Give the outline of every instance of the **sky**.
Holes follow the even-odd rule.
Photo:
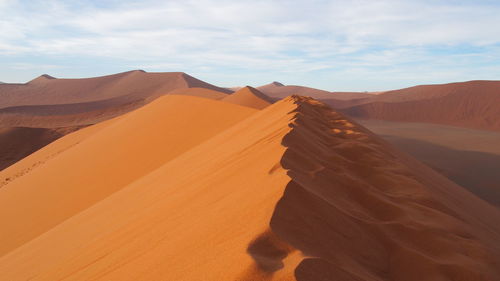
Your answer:
[[[182,71],[210,83],[223,86],[261,85],[276,81],[286,84],[297,84],[334,91],[380,91],[418,85],[473,80],[500,80],[500,1],[424,0],[420,1],[364,0],[302,0],[265,1],[253,0],[162,0],[121,0],[84,0],[76,1],[0,0],[0,82],[26,82],[44,73],[60,78],[93,77],[136,69],[152,72]]]

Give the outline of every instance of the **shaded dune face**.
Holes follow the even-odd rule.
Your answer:
[[[334,280],[341,277],[346,280],[456,280],[459,276],[468,280],[494,280],[500,276],[498,270],[493,265],[498,262],[498,246],[490,252],[490,245],[482,244],[480,230],[465,222],[460,210],[453,210],[447,202],[428,191],[434,187],[423,183],[418,179],[427,175],[416,175],[393,154],[383,141],[379,140],[367,131],[326,107],[312,100],[300,98],[292,129],[283,140],[283,144],[287,149],[280,163],[292,179],[285,189],[284,194],[277,204],[270,223],[273,232],[285,242],[273,242],[271,249],[278,249],[268,253],[267,260],[273,260],[274,269],[280,268],[277,259],[286,257],[286,252],[279,249],[285,243],[302,252],[306,257],[295,270],[296,280]],[[497,226],[495,232],[485,234],[499,236]],[[258,257],[255,262],[262,265],[262,257]],[[270,269],[261,265],[264,271]],[[450,188],[460,188],[451,184]]]
[[[64,135],[76,130],[81,127],[70,127],[54,129],[36,128],[12,127],[14,128],[0,128],[0,171],[32,153],[48,144]]]

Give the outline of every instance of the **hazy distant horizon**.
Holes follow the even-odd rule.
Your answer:
[[[44,73],[61,78],[78,78],[100,76],[137,69],[153,72],[181,71],[213,84],[226,87],[248,85],[257,86],[277,81],[287,84],[296,84],[333,91],[380,91],[426,84],[446,83],[473,80],[500,80],[500,29],[493,27],[500,26],[500,4],[495,1],[405,1],[227,1],[115,1],[40,1],[0,0],[0,81],[8,83],[24,83]]]

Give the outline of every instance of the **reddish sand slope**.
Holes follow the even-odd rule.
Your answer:
[[[0,258],[0,271],[7,280],[298,280],[403,280],[407,281],[436,280],[498,280],[500,276],[500,238],[499,211],[408,156],[393,149],[373,134],[315,100],[299,97],[292,97],[271,105],[177,157],[168,159],[156,170],[140,178],[106,198]],[[88,162],[90,157],[106,157],[97,150],[80,156],[80,162]],[[223,103],[206,100],[217,112]],[[32,200],[17,202],[17,209],[24,209]],[[116,124],[111,124],[97,132],[103,135]],[[144,144],[143,150],[155,150],[156,146]]]
[[[351,116],[370,119],[378,119],[396,121],[434,123],[489,130],[500,130],[500,81],[471,81],[469,82],[455,83],[439,85],[432,85],[418,86],[401,90],[391,91],[375,96],[368,102],[345,109],[344,112]]]
[[[500,166],[500,132],[488,131],[426,123],[404,122],[399,122],[379,120],[358,120],[361,124],[373,132],[382,137],[398,148],[433,168],[481,198],[500,207],[500,174],[498,170]]]
[[[0,180],[4,183],[0,190],[0,218],[2,231],[0,235],[0,255],[9,251],[30,240],[68,218],[151,171],[209,137],[247,117],[256,110],[248,108],[214,101],[202,98],[173,95],[169,95],[161,98],[144,107],[101,126],[106,126],[105,130],[101,129],[82,140],[73,138],[69,135],[55,142],[0,173]],[[49,150],[53,153],[49,155],[44,150]],[[91,127],[83,130],[96,130]]]
[[[74,79],[59,79],[49,78],[42,76],[31,81],[26,84],[5,84],[0,87],[0,108],[24,105],[39,105],[70,104],[106,100],[111,98],[137,96],[148,97],[154,94],[162,94],[178,88],[190,88],[195,87],[212,89],[223,92],[227,92],[227,90],[209,84],[181,72],[153,73],[149,73],[139,70],[105,76],[92,78]]]
[[[259,90],[263,92],[272,91],[276,88],[285,86],[285,85],[279,82],[275,81],[274,82],[261,86],[258,87]]]
[[[80,127],[71,127],[55,129],[33,128],[14,127],[12,128],[0,128],[0,171],[48,144],[64,135],[76,130]]]
[[[258,109],[262,109],[270,105],[273,101],[268,97],[255,88],[248,86],[242,88],[234,93],[223,98],[222,101],[230,103],[237,104]]]

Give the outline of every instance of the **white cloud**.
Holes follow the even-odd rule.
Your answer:
[[[84,1],[42,1],[0,0],[0,62],[3,57],[33,55],[50,58],[66,56],[98,57],[122,60],[128,65],[149,65],[156,69],[160,66],[191,68],[225,72],[223,68],[245,69],[249,71],[306,72],[338,68],[345,70],[363,68],[365,73],[374,67],[387,67],[404,64],[431,63],[437,59],[431,48],[458,48],[465,46],[472,48],[484,48],[482,57],[497,55],[494,47],[500,43],[500,18],[500,5],[472,2],[452,1],[332,0],[299,1],[295,0],[255,1],[201,0],[88,2]],[[442,64],[452,65],[449,60]]]

